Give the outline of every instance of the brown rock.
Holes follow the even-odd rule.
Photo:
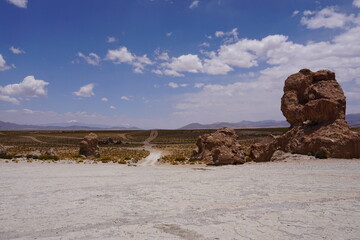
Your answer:
[[[238,137],[234,130],[229,128],[222,128],[211,134],[205,134],[199,137],[196,144],[199,150],[194,151],[192,158],[195,159],[207,161],[215,165],[240,164],[245,163],[245,155],[240,145],[237,141]]]
[[[285,82],[284,90],[284,94],[281,100],[281,109],[288,122],[293,126],[300,125],[305,121],[309,121],[314,124],[319,124],[330,123],[338,119],[345,119],[345,114],[346,100],[342,89],[335,78],[335,73],[327,70],[322,70],[314,73],[307,69],[304,69],[299,72],[288,77]]]
[[[85,136],[83,141],[80,142],[80,146],[79,155],[83,155],[87,157],[100,157],[99,150],[98,142],[98,138],[96,134],[92,133],[88,134],[90,135]]]
[[[44,155],[51,156],[56,156],[57,155],[54,149],[52,148],[49,149],[44,152]]]
[[[281,109],[285,117],[292,127],[285,133],[281,136],[275,137],[266,142],[257,143],[251,146],[250,157],[256,159],[256,161],[270,161],[275,151],[280,150],[286,152],[317,156],[321,158],[331,157],[336,158],[360,158],[360,134],[355,132],[351,131],[345,120],[346,99],[340,85],[336,82],[335,73],[327,70],[323,70],[316,72],[312,72],[307,69],[302,69],[299,73],[291,75],[285,80],[284,94],[281,100]]]
[[[7,154],[5,147],[0,144],[0,158],[3,157],[5,157]]]

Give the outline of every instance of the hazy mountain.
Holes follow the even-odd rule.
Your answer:
[[[237,129],[242,128],[274,128],[285,127],[289,127],[289,124],[285,121],[264,120],[266,121],[242,121],[237,123],[221,122],[210,124],[191,123],[179,129],[216,129],[224,127],[228,127]]]
[[[140,130],[139,128],[135,127],[112,127],[103,125],[89,124],[73,122],[65,123],[55,123],[43,125],[25,125],[6,122],[0,121],[0,130]]]
[[[360,127],[360,113],[356,114],[350,114],[346,115],[346,119],[349,125],[355,127]]]
[[[208,124],[192,123],[187,125],[180,128],[178,129],[216,129],[224,127],[228,127],[237,129],[242,128],[272,128],[285,127],[289,127],[289,123],[285,121],[264,120],[266,121],[243,121],[235,123],[223,122]],[[353,127],[360,127],[360,113],[358,114],[350,114],[346,115],[346,119],[349,125]]]

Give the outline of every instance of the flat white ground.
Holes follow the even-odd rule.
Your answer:
[[[0,239],[262,239],[360,239],[360,160],[323,160],[253,164],[219,167],[145,166],[132,167],[116,164],[104,164],[18,163],[6,163],[1,159],[0,164]]]

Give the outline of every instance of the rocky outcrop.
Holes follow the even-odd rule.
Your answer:
[[[288,77],[285,82],[284,90],[284,94],[281,100],[281,109],[287,121],[291,124],[291,128],[284,134],[277,137],[272,137],[270,141],[257,143],[251,146],[250,157],[258,161],[270,161],[272,156],[275,151],[280,150],[285,152],[312,155],[321,158],[331,157],[336,158],[360,158],[360,134],[355,132],[351,131],[345,120],[346,99],[342,89],[335,78],[335,73],[327,70],[323,70],[316,72],[312,72],[308,69],[304,69],[299,72]]]
[[[79,155],[82,155],[88,157],[100,157],[98,142],[98,138],[96,134],[92,133],[90,133],[90,134],[84,137],[84,140],[80,142],[80,146]]]
[[[198,150],[194,152],[191,158],[193,159],[206,161],[214,165],[240,164],[243,164],[245,161],[245,155],[240,145],[237,141],[238,137],[234,130],[229,128],[222,128],[211,134],[205,134],[199,137],[196,143]]]
[[[7,154],[5,147],[0,144],[0,158],[5,157]]]

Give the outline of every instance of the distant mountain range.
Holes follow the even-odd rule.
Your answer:
[[[56,123],[40,125],[25,125],[6,122],[0,121],[0,130],[140,130],[140,128],[134,127],[111,127],[102,125],[92,124],[79,123],[75,122],[65,123]]]
[[[178,129],[190,130],[191,129],[216,129],[224,127],[228,127],[236,129],[247,128],[277,128],[288,127],[290,126],[288,122],[286,121],[282,121],[267,120],[263,121],[243,121],[235,123],[223,122],[208,124],[192,123]],[[350,114],[346,115],[346,119],[349,125],[353,127],[360,127],[360,113],[358,114]]]
[[[52,123],[41,125],[25,125],[6,122],[0,121],[0,130],[142,130],[137,127],[126,127],[120,126],[116,127],[112,127],[104,125],[94,124],[88,124],[75,122],[59,123]],[[224,127],[228,127],[237,129],[244,128],[276,128],[289,127],[289,123],[285,121],[264,120],[266,121],[242,121],[235,123],[225,122],[221,122],[209,124],[192,123],[178,129],[188,130],[195,129],[216,129]],[[346,119],[350,126],[355,127],[360,127],[360,114],[347,114]]]

